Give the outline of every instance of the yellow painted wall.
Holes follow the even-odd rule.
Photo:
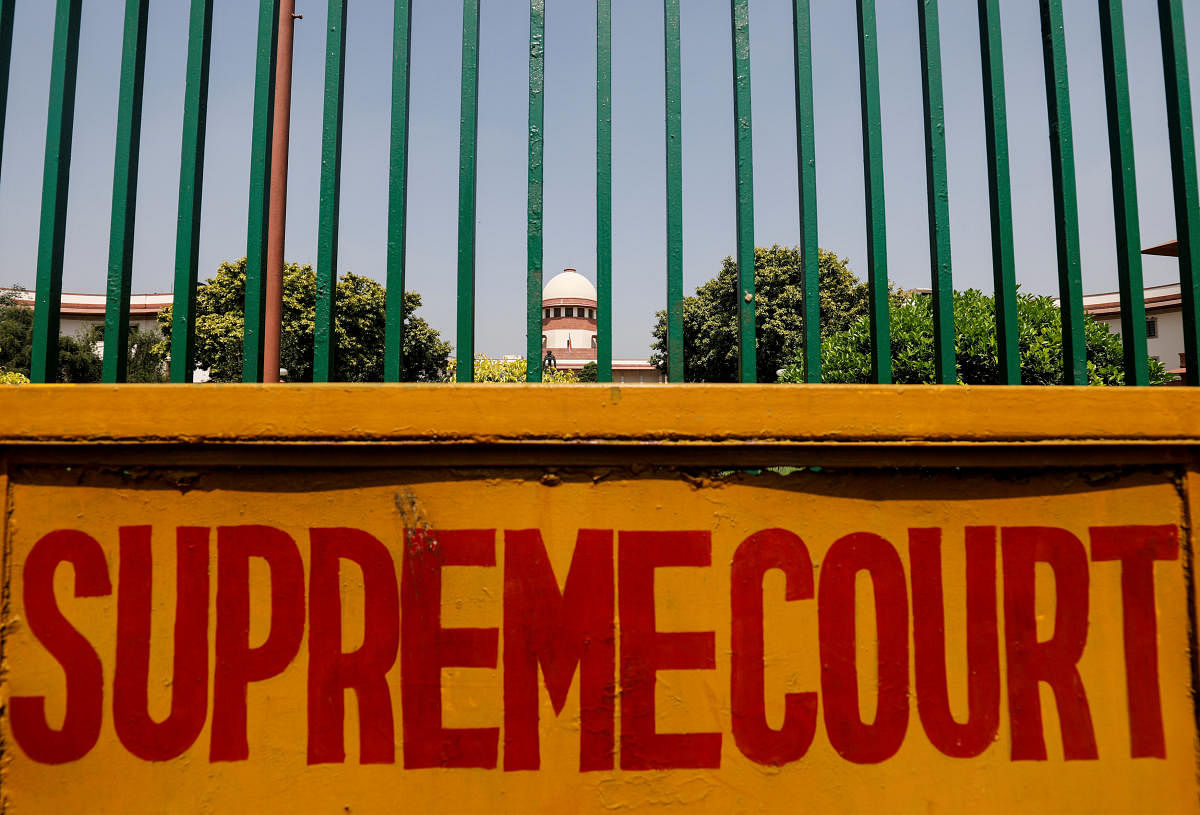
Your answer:
[[[885,447],[873,448],[877,466],[771,471],[746,468],[747,445],[727,450],[737,468],[647,466],[623,446],[608,465],[534,466],[514,444],[509,462],[447,467],[437,460],[454,438],[429,434],[426,460],[376,466],[271,466],[278,444],[303,444],[304,415],[281,415],[272,434],[269,415],[215,417],[206,411],[230,393],[224,388],[163,419],[162,425],[192,442],[222,438],[182,433],[181,425],[225,424],[239,435],[222,454],[249,465],[172,466],[180,449],[162,449],[156,463],[117,467],[93,415],[59,414],[61,433],[7,442],[0,486],[9,508],[6,524],[2,795],[10,812],[592,812],[673,809],[700,812],[1195,812],[1198,802],[1189,609],[1190,526],[1197,511],[1197,470],[1177,460],[1190,454],[1190,440],[1135,440],[1116,432],[1075,442],[1089,462],[1111,455],[1114,466],[1055,464],[985,466],[996,450],[978,449],[974,467],[896,467]],[[508,532],[538,529],[561,587],[582,530],[612,530],[617,687],[614,769],[581,773],[578,674],[560,716],[540,690],[540,770],[505,772],[504,633],[495,668],[444,668],[441,694],[445,727],[500,728],[495,769],[410,769],[404,764],[400,656],[386,675],[395,724],[395,763],[362,765],[356,695],[345,694],[345,762],[309,765],[309,646],[313,528],[362,529],[387,547],[399,587],[408,530],[490,530],[495,567],[446,567],[442,579],[442,626],[503,629]],[[853,533],[873,533],[895,550],[906,585],[908,718],[899,750],[879,763],[861,764],[838,753],[827,726],[817,597],[786,602],[783,573],[772,570],[763,580],[766,718],[773,729],[782,726],[786,693],[819,693],[815,739],[800,758],[775,767],[753,762],[736,743],[731,699],[733,559],[747,537],[766,529],[788,529],[805,543],[818,595],[834,543]],[[1066,761],[1057,705],[1048,685],[1039,692],[1047,759],[1014,761],[1005,611],[1005,535],[1028,526],[1060,529],[1067,548],[1087,556],[1087,634],[1078,667],[1093,725],[1098,758]],[[133,756],[116,735],[113,702],[121,528],[151,525],[154,570],[148,713],[160,721],[171,711],[177,527],[207,528],[209,570],[207,712],[202,731],[182,756],[152,762]],[[283,672],[248,686],[247,760],[211,761],[219,527],[269,526],[289,535],[304,568],[305,633]],[[951,759],[931,743],[918,708],[914,668],[911,529],[941,528],[950,707],[960,722],[967,712],[965,533],[967,527],[996,528],[994,595],[1001,695],[995,741],[976,757]],[[654,545],[628,532],[698,532],[712,565],[658,569],[652,582],[657,631],[712,632],[714,669],[660,671],[654,696],[657,733],[720,733],[719,768],[623,769],[620,668],[623,653],[621,547]],[[52,765],[30,759],[10,719],[13,698],[44,697],[47,724],[60,727],[65,711],[64,670],[34,633],[25,605],[25,566],[44,537],[61,529],[86,532],[102,553],[113,592],[77,599],[71,566],[58,567],[53,584],[58,608],[95,650],[103,670],[102,728],[94,746],[79,760]],[[1153,585],[1165,758],[1131,758],[1121,562],[1096,562],[1093,527],[1168,527],[1178,534],[1179,558],[1154,564]],[[309,419],[332,433],[335,406],[354,433],[409,426],[399,400],[366,390],[322,404],[308,391]],[[856,578],[857,682],[863,722],[874,721],[877,685],[874,594],[864,572]],[[628,396],[646,412],[648,450],[669,458],[676,443],[659,437],[671,411],[704,408],[695,391],[657,389]],[[346,563],[340,577],[344,649],[355,649],[363,637],[364,575]],[[250,643],[261,643],[271,614],[268,572],[259,560],[250,566]],[[597,437],[632,423],[611,389],[590,389]],[[1055,599],[1050,569],[1037,565],[1038,640],[1054,636]],[[755,431],[763,440],[797,435],[804,417],[785,412]],[[1191,412],[1146,420],[1143,435],[1184,433]],[[931,420],[864,409],[856,421],[904,426]],[[442,402],[451,422],[478,391],[446,388]],[[1125,461],[1133,442],[1162,445],[1163,463]],[[979,412],[974,440],[925,437],[916,443],[980,444],[994,417]],[[678,417],[677,431],[720,425],[725,416]],[[1025,415],[995,420],[1013,427],[1046,407],[1030,404]],[[421,392],[417,399],[430,423],[437,397]],[[517,416],[505,413],[495,421],[500,434],[516,426]],[[579,421],[576,438],[586,444],[590,425]],[[921,402],[928,396],[898,388],[899,396]],[[29,404],[61,397],[45,388]],[[110,432],[137,434],[132,419]],[[144,433],[166,437],[143,415]],[[484,449],[477,438],[456,456]]]

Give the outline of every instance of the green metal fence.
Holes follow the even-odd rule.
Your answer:
[[[53,381],[55,371],[82,0],[57,0],[36,284],[32,380]],[[1108,120],[1126,382],[1143,386],[1149,379],[1134,154],[1122,0],[1097,0]],[[1087,383],[1078,211],[1062,0],[1040,0],[1066,383]],[[105,382],[124,381],[149,0],[126,0],[107,288]],[[190,382],[194,365],[194,324],[213,0],[191,0],[181,159],[170,379]],[[1200,249],[1200,206],[1183,0],[1157,0],[1179,250],[1187,384],[1200,386],[1200,286],[1193,253]],[[1019,385],[1014,238],[1000,0],[978,0],[1000,380]],[[938,1],[911,0],[918,19],[924,107],[936,380],[956,382],[947,166]],[[888,264],[875,0],[856,0],[873,380],[890,383]],[[262,380],[269,187],[279,0],[260,0],[249,203],[243,379]],[[334,324],[348,0],[328,0],[314,371],[317,381],[329,381],[336,353]],[[413,0],[394,0],[394,26],[385,363],[386,381],[403,380],[403,318]],[[749,1],[730,0],[733,63],[738,284],[741,382],[756,381],[753,177]],[[480,0],[464,0],[459,195],[457,369],[458,381],[471,381],[474,361],[476,182]],[[795,43],[795,94],[804,292],[806,374],[809,382],[821,382],[812,44],[809,0],[792,0]],[[683,379],[682,160],[680,0],[664,0],[668,370],[672,382]],[[612,380],[612,0],[596,0],[598,368],[600,382]],[[546,0],[530,0],[528,248],[528,378],[540,382]],[[0,147],[2,151],[15,7],[18,0],[0,0]]]

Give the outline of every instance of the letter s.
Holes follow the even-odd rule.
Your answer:
[[[61,729],[50,728],[45,717],[45,696],[18,696],[11,699],[11,725],[15,739],[29,757],[41,763],[59,764],[79,760],[96,745],[101,730],[103,698],[103,672],[100,660],[94,648],[63,615],[56,602],[54,591],[54,575],[60,563],[69,562],[75,567],[75,597],[97,597],[111,594],[112,587],[103,550],[94,538],[77,530],[59,530],[46,535],[36,543],[23,567],[23,592],[24,610],[30,630],[63,667],[66,675],[66,711]]]

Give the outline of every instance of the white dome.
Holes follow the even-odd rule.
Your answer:
[[[543,300],[554,300],[565,299],[597,301],[597,291],[591,282],[585,277],[574,270],[567,270],[552,278],[545,287],[543,293]]]

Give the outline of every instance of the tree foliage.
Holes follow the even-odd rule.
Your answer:
[[[28,377],[30,369],[32,338],[33,313],[31,309],[18,305],[13,297],[6,297],[0,304],[0,369],[22,373]]]
[[[333,379],[346,382],[370,382],[383,380],[386,291],[377,281],[348,272],[338,281],[335,296],[335,326],[336,348]],[[198,288],[196,314],[196,365],[208,369],[211,380],[221,382],[241,381],[242,370],[246,258],[219,266],[216,275]],[[316,301],[316,275],[310,265],[287,264],[284,275],[280,360],[290,382],[312,382]],[[415,315],[422,302],[418,292],[405,292],[403,305],[404,327],[404,377],[410,381],[439,381],[445,379],[451,347],[424,319]],[[159,317],[160,327],[169,342],[172,311],[168,308]]]
[[[581,369],[577,375],[578,381],[582,383],[594,383],[598,382],[598,363],[594,361],[588,361]]]
[[[130,330],[128,340],[127,366],[126,381],[132,383],[160,383],[168,380],[167,355],[169,346],[156,333],[133,326]]]
[[[16,305],[16,296],[15,289],[6,290],[0,289],[0,385],[13,385],[28,384],[30,381],[26,373],[11,369],[4,364],[5,358],[11,356],[6,351],[12,338],[8,334],[9,327],[7,309]]]
[[[798,247],[775,247],[755,249],[757,364],[759,382],[776,382],[777,373],[803,348],[804,329],[802,257]],[[736,382],[738,374],[738,336],[739,290],[737,262],[727,256],[717,277],[700,286],[694,295],[683,299],[683,345],[685,382]],[[819,250],[819,288],[822,337],[845,329],[867,310],[867,286],[855,277],[846,260],[829,251]],[[666,311],[659,312],[654,330],[650,362],[669,374]]]
[[[480,354],[475,359],[473,380],[477,382],[496,383],[525,383],[527,374],[527,362],[526,358],[496,359]],[[580,381],[574,371],[554,368],[543,368],[543,383],[571,384]],[[452,359],[449,363],[446,381],[455,381],[457,361]]]
[[[995,323],[994,297],[975,290],[954,293],[955,349],[959,384],[994,384],[1001,381]],[[893,381],[898,384],[928,384],[935,380],[932,297],[925,293],[900,292],[892,298],[890,313]],[[1022,384],[1051,385],[1064,383],[1061,314],[1051,297],[1019,293],[1017,303]],[[871,374],[869,317],[861,316],[845,329],[829,337],[822,345],[822,372],[824,382],[869,383]],[[1085,325],[1089,385],[1118,385],[1124,383],[1122,341],[1107,325],[1087,315]],[[781,382],[804,382],[803,356],[798,352],[782,375]],[[1169,378],[1162,365],[1151,360],[1151,381],[1158,385]]]

